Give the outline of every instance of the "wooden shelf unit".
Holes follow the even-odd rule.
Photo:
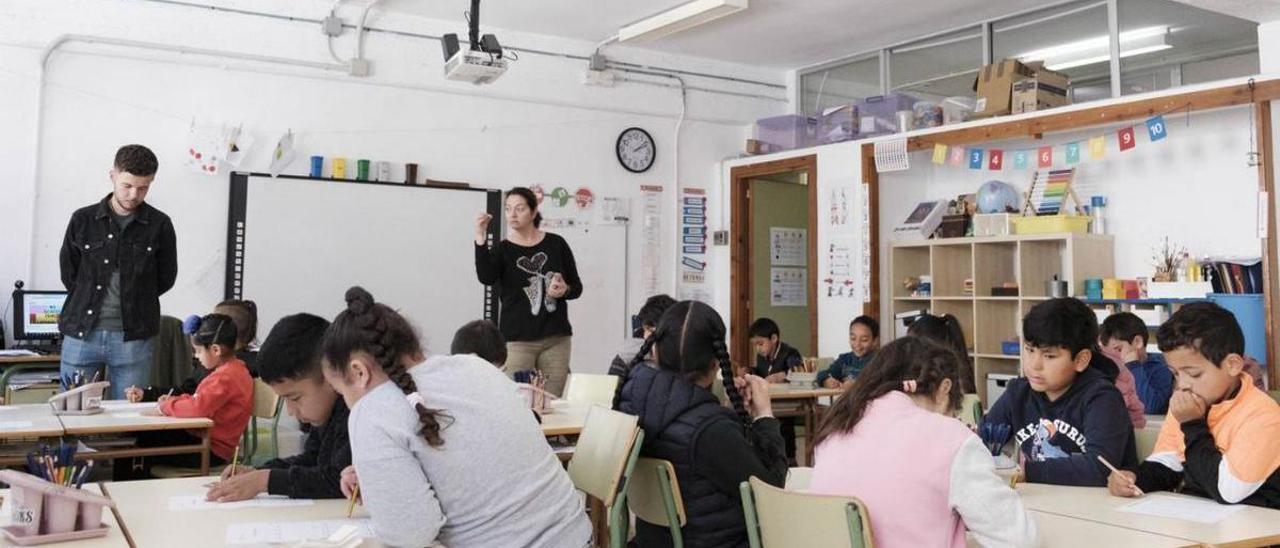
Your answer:
[[[988,406],[985,377],[990,373],[1019,374],[1019,357],[1002,355],[1001,341],[1020,338],[1021,318],[1035,305],[1047,299],[1046,283],[1055,275],[1068,282],[1069,295],[1082,295],[1085,278],[1114,278],[1113,240],[1111,236],[1064,233],[896,242],[890,245],[890,279],[893,314],[924,309],[934,314],[951,314],[957,317],[965,333],[967,346],[971,349],[977,390],[984,406]],[[914,296],[902,285],[905,279],[923,275],[932,276],[932,296]],[[1017,282],[1019,290],[1017,297],[992,297],[990,291],[1006,282]],[[966,278],[974,279],[974,295],[961,296]]]

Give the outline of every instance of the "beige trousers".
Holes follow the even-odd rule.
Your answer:
[[[509,377],[519,370],[536,370],[546,377],[545,390],[557,396],[561,396],[570,370],[571,336],[556,336],[533,341],[506,342],[508,355],[503,370]]]

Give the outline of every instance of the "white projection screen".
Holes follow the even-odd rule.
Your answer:
[[[501,193],[496,190],[415,186],[389,183],[342,181],[237,173],[232,175],[228,229],[226,297],[250,299],[258,305],[261,341],[280,317],[305,311],[331,320],[344,309],[343,292],[352,285],[363,285],[378,300],[394,307],[409,318],[419,330],[429,353],[447,353],[454,331],[464,323],[481,318],[496,319],[497,313],[491,291],[475,278],[473,248],[475,217],[484,210],[501,219]],[[497,236],[499,221],[490,225],[491,236]]]

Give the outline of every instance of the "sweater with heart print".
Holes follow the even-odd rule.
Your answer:
[[[579,297],[582,293],[583,287],[571,249],[561,236],[547,232],[537,245],[525,247],[503,239],[491,248],[475,244],[475,262],[477,276],[480,282],[494,287],[498,294],[501,308],[499,326],[506,341],[536,341],[551,337],[572,335],[572,329],[568,320],[567,301]],[[562,298],[553,298],[547,293],[555,274],[560,274],[569,289]]]

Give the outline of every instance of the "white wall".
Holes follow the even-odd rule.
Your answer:
[[[1280,72],[1280,20],[1260,23],[1257,30],[1260,67],[1261,73],[1266,74]]]
[[[241,169],[265,171],[275,138],[289,128],[297,134],[298,158],[286,173],[306,174],[309,154],[420,163],[420,176],[495,188],[528,185],[590,187],[600,196],[638,196],[639,184],[663,184],[670,200],[676,153],[673,146],[681,95],[670,87],[629,83],[608,89],[580,85],[585,62],[525,53],[497,83],[482,88],[442,79],[438,42],[373,33],[366,38],[366,56],[374,61],[374,78],[359,79],[317,71],[98,45],[72,44],[52,55],[44,98],[38,198],[32,196],[38,50],[61,33],[90,34],[203,48],[217,48],[327,62],[321,33],[313,25],[150,3],[70,0],[53,5],[35,2],[0,7],[0,128],[0,176],[5,196],[0,207],[0,284],[27,277],[26,258],[35,258],[28,288],[59,287],[57,253],[67,218],[74,209],[100,199],[110,189],[106,174],[116,147],[129,142],[145,143],[157,152],[162,168],[148,201],[173,216],[178,232],[180,272],[177,287],[161,299],[165,314],[182,315],[205,310],[222,297],[223,253],[227,204],[226,177],[208,178],[181,167],[191,120],[240,123],[258,140]],[[687,116],[680,135],[679,168],[683,185],[715,189],[718,162],[741,151],[752,120],[786,111],[786,91],[689,77],[689,85],[778,97],[781,101],[689,91]],[[620,49],[609,53],[624,60],[785,84],[785,74],[680,57]],[[657,164],[647,174],[631,175],[618,166],[613,149],[617,133],[632,125],[647,128],[658,142]],[[500,34],[505,44],[585,55],[595,45],[486,28]],[[374,16],[372,25],[432,34],[465,31],[463,22]],[[329,3],[272,1],[229,3],[250,9],[317,18]],[[630,246],[632,313],[639,305],[640,229],[632,228]],[[668,290],[673,282],[670,245],[664,246],[661,286]],[[441,275],[470,275],[470,265],[442,265]],[[353,46],[350,32],[337,44],[340,55],[349,56]],[[664,245],[676,237],[669,214],[664,219]],[[31,215],[36,216],[35,249],[29,249]],[[579,257],[580,270],[591,268],[591,257]]]

